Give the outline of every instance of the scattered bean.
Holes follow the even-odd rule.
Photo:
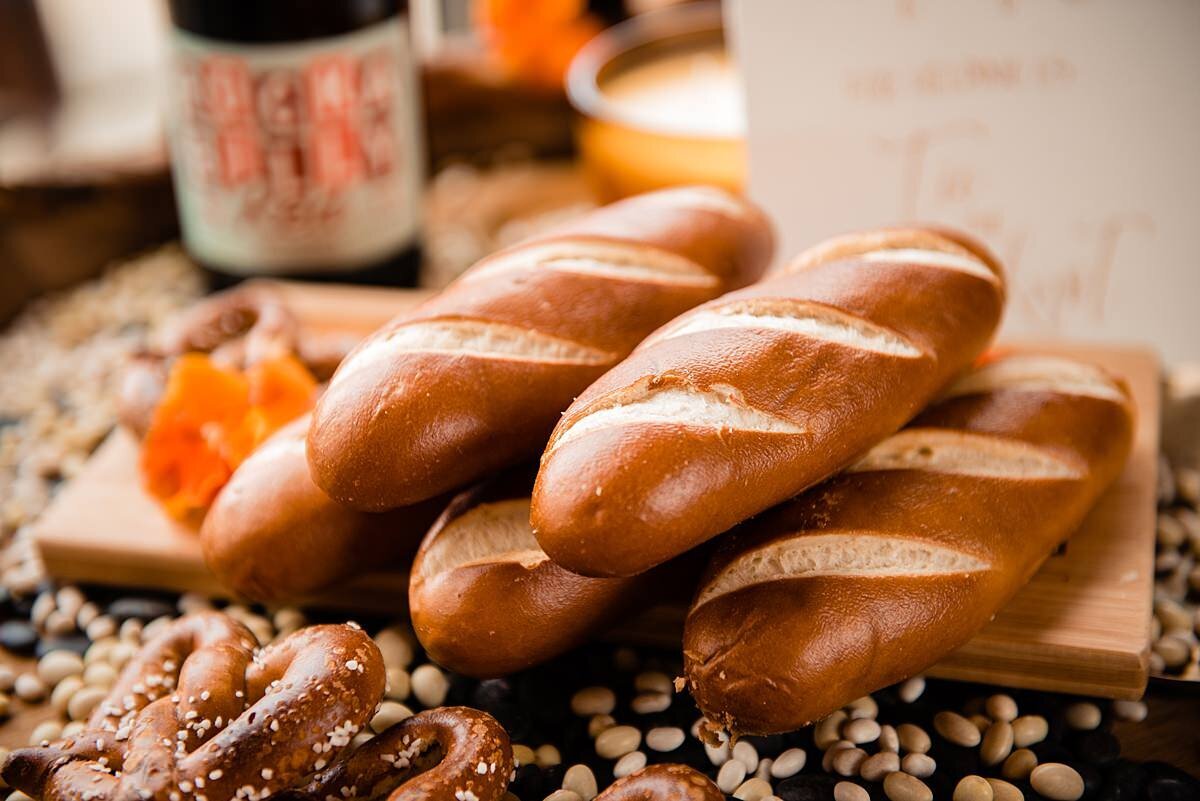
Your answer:
[[[842,737],[858,744],[875,742],[880,737],[881,727],[873,718],[858,718],[847,721],[842,728]]]
[[[1011,722],[1018,717],[1018,706],[1014,699],[1006,694],[996,694],[989,697],[985,704],[986,713],[994,720],[998,721]]]
[[[831,765],[834,772],[846,777],[857,776],[868,755],[865,750],[855,747],[836,749],[831,759]]]
[[[1032,771],[1038,764],[1038,759],[1034,752],[1026,748],[1022,748],[1012,752],[1004,762],[1001,769],[1001,773],[1006,779],[1019,780],[1026,779]]]
[[[806,764],[807,758],[807,752],[800,748],[790,748],[777,756],[771,767],[771,776],[778,779],[788,778],[800,772]]]
[[[536,749],[535,754],[535,764],[542,768],[551,767],[561,764],[562,760],[561,755],[557,747],[550,744],[543,744]]]
[[[744,765],[748,774],[752,774],[757,768],[759,761],[759,756],[753,744],[745,740],[740,740],[731,748],[731,758],[740,762]]]
[[[572,697],[570,703],[571,711],[578,716],[586,717],[611,714],[616,707],[616,695],[610,688],[599,686],[590,686],[577,691]]]
[[[987,781],[991,786],[993,793],[993,801],[1024,801],[1024,795],[1020,789],[1014,785],[1004,780],[993,778],[987,778]]]
[[[926,784],[919,779],[904,772],[897,772],[888,775],[884,780],[883,784],[884,792],[891,801],[932,801],[933,796],[932,792]]]
[[[732,793],[733,797],[742,801],[761,801],[772,794],[772,789],[770,783],[758,778],[749,778],[738,786]]]
[[[647,671],[636,675],[634,682],[635,690],[639,693],[659,693],[670,694],[675,690],[671,678],[664,673],[657,671]]]
[[[926,687],[926,682],[923,676],[915,676],[901,683],[898,689],[898,696],[900,700],[906,703],[912,703],[919,699],[924,692]]]
[[[579,795],[572,791],[564,789],[560,789],[553,792],[544,799],[544,801],[583,801]]]
[[[612,715],[606,714],[593,715],[589,720],[587,729],[589,735],[593,740],[602,732],[616,725],[616,720]]]
[[[746,767],[740,762],[731,758],[731,760],[722,765],[717,774],[716,783],[721,790],[726,793],[731,793],[746,779]]]
[[[379,648],[385,664],[390,667],[406,668],[412,663],[414,655],[412,636],[405,625],[398,624],[383,628],[373,637]]]
[[[574,792],[584,801],[591,801],[599,792],[595,775],[589,767],[583,764],[576,764],[567,769],[563,779],[562,788]]]
[[[641,751],[633,751],[621,757],[614,765],[613,772],[615,778],[622,778],[635,772],[646,766],[647,762],[647,755]]]
[[[869,718],[873,719],[877,717],[879,712],[878,704],[872,696],[867,695],[854,700],[845,707],[851,719]]]
[[[1078,702],[1068,706],[1065,712],[1065,718],[1068,725],[1072,728],[1078,730],[1093,730],[1099,727],[1102,719],[1101,709],[1095,704],[1088,702]]]
[[[108,695],[108,690],[102,687],[84,686],[72,695],[67,704],[67,714],[71,720],[85,720],[91,713]]]
[[[429,708],[441,706],[444,702],[450,686],[449,681],[445,675],[437,666],[430,664],[424,664],[417,667],[411,674],[411,681],[412,693],[424,707]]]
[[[870,801],[870,795],[866,789],[857,784],[847,781],[841,781],[836,784],[834,788],[834,797],[835,801]]]
[[[953,801],[993,801],[993,790],[991,786],[983,777],[976,775],[967,775],[960,780],[954,789],[952,797]]]
[[[984,764],[990,766],[998,765],[1008,757],[1012,750],[1014,742],[1013,726],[1009,722],[997,721],[989,726],[983,737],[980,749],[980,756]]]
[[[74,652],[63,650],[55,650],[47,653],[40,659],[37,665],[37,674],[48,686],[53,686],[68,676],[81,674],[84,668],[82,657]]]
[[[883,724],[880,729],[880,735],[878,739],[879,747],[881,751],[899,752],[900,745],[896,728],[887,724]]]
[[[30,736],[29,744],[33,745],[37,745],[56,740],[61,737],[63,726],[61,722],[54,720],[49,720],[42,723],[35,727]]]
[[[645,744],[649,749],[659,752],[668,752],[676,750],[684,744],[686,736],[682,729],[675,727],[657,727],[649,730],[645,737]]]
[[[879,782],[889,773],[900,770],[900,758],[897,753],[882,751],[869,756],[860,767],[860,774],[863,779],[872,782]]]
[[[378,710],[370,722],[371,729],[377,733],[381,733],[395,724],[407,719],[413,715],[413,711],[403,704],[390,700],[385,700],[380,705]]]
[[[669,693],[650,692],[640,694],[631,701],[630,708],[637,714],[645,715],[662,712],[669,708],[672,702],[672,697]]]
[[[58,683],[51,692],[49,699],[52,708],[60,714],[66,714],[68,703],[73,695],[85,686],[83,679],[78,676],[68,676]]]
[[[44,682],[37,676],[31,673],[18,675],[14,683],[14,693],[20,699],[28,703],[37,703],[44,699],[47,693],[47,688]]]
[[[535,764],[536,758],[534,750],[525,744],[513,744],[512,749],[515,764],[518,766]]]
[[[1113,702],[1113,713],[1116,718],[1123,721],[1140,722],[1145,720],[1148,714],[1148,707],[1144,702],[1138,701],[1118,700]]]
[[[598,755],[606,759],[617,759],[626,754],[638,749],[641,743],[641,732],[635,727],[624,725],[610,728],[600,734],[595,741],[595,748]]]
[[[405,701],[410,697],[412,691],[410,674],[402,667],[386,667],[386,688],[385,697],[391,700],[400,702]]]
[[[853,743],[847,740],[839,740],[830,746],[825,752],[822,759],[822,769],[826,772],[833,772],[833,767],[832,760],[836,753],[840,750],[852,748],[856,747]]]
[[[845,711],[839,709],[817,722],[814,728],[814,742],[819,749],[825,750],[832,744],[840,739],[840,730],[843,723],[849,717]]]
[[[1051,801],[1074,801],[1082,796],[1085,789],[1083,779],[1075,769],[1065,764],[1052,762],[1038,765],[1032,772],[1029,779],[1034,790]]]
[[[929,735],[919,726],[909,723],[904,723],[897,726],[897,732],[901,748],[906,752],[923,754],[930,750],[932,744]]]
[[[979,745],[981,740],[981,733],[974,723],[953,711],[941,711],[934,716],[934,729],[946,740],[954,744],[965,747],[974,747]]]
[[[731,758],[731,747],[727,741],[723,741],[718,745],[714,746],[707,743],[704,744],[705,753],[712,765],[718,767],[722,765]]]
[[[906,773],[919,778],[926,778],[932,775],[936,769],[936,763],[934,759],[923,753],[909,753],[901,760],[901,769]]]
[[[1048,723],[1045,718],[1039,715],[1028,715],[1019,717],[1012,722],[1014,737],[1014,747],[1022,748],[1042,742],[1048,734],[1049,730]]]

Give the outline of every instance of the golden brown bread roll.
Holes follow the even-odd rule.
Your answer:
[[[567,410],[546,447],[533,496],[532,521],[538,541],[554,561],[585,576],[629,576],[666,561],[837,472],[910,419],[985,348],[999,321],[1004,301],[1004,281],[998,266],[984,248],[963,236],[930,229],[896,229],[843,236],[802,255],[783,273],[687,312],[649,337],[634,353],[590,386]]]
[[[718,549],[687,618],[684,643],[685,670],[694,698],[710,720],[739,733],[772,733],[796,729],[865,694],[918,673],[969,639],[1013,596],[1063,540],[1076,529],[1104,489],[1117,477],[1131,446],[1134,412],[1126,387],[1097,368],[1064,359],[1022,355],[999,360],[965,376],[908,427],[875,447],[844,474],[732,531]]]
[[[239,595],[258,601],[298,599],[352,575],[393,566],[412,556],[421,538],[445,505],[444,497],[382,514],[364,513],[341,506],[322,492],[312,481],[304,451],[309,418],[307,414],[279,430],[238,467],[205,516],[199,535],[206,563],[221,582]]]
[[[589,383],[630,352],[644,336],[679,313],[757,278],[769,262],[773,246],[770,226],[760,211],[743,199],[715,188],[693,187],[649,193],[596,210],[565,227],[484,259],[438,296],[393,320],[358,346],[342,363],[315,411],[309,435],[309,457],[317,484],[339,501],[362,510],[381,510],[419,502],[537,455],[562,411]]]
[[[529,508],[533,469],[517,470],[459,494],[429,531],[413,563],[409,599],[414,630],[433,660],[460,673],[480,677],[505,676],[540,663],[583,643],[621,617],[667,598],[685,603],[692,592],[703,560],[687,559],[634,578],[597,579],[578,576],[551,562],[537,544],[529,525]]]

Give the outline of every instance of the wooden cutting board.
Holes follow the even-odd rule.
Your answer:
[[[1015,343],[1012,347],[1075,356],[1104,366],[1130,381],[1140,412],[1133,454],[1117,484],[1109,490],[1063,552],[1050,558],[1028,586],[973,640],[930,670],[930,675],[1020,687],[1123,698],[1139,698],[1146,684],[1152,596],[1159,411],[1159,366],[1152,352],[1141,348],[1053,343]],[[199,592],[219,596],[225,593],[205,567],[193,532],[165,517],[141,489],[136,467],[136,442],[119,429],[100,447],[78,476],[64,487],[39,522],[35,533],[48,573],[64,581]],[[362,335],[427,295],[417,291],[284,284],[280,287],[303,324],[315,331]],[[400,613],[405,607],[408,575],[402,569],[365,576],[310,602],[339,608]],[[663,608],[650,611],[615,634],[636,641],[677,644],[683,609]]]

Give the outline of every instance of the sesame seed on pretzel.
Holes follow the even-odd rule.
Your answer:
[[[597,797],[595,801],[724,801],[725,796],[717,786],[703,774],[687,766],[676,764],[660,764],[644,768],[617,781]]]
[[[384,667],[377,647],[361,629],[352,625],[315,626],[301,630],[261,650],[246,626],[220,613],[202,612],[175,620],[128,663],[107,698],[96,708],[82,733],[48,745],[13,751],[0,772],[8,784],[44,801],[100,801],[138,799],[161,801],[254,801],[299,784],[302,779],[332,763],[373,714],[385,687]]]
[[[293,798],[317,801],[333,798],[349,801],[386,798],[390,801],[496,801],[504,795],[514,768],[512,751],[507,733],[495,719],[484,712],[464,707],[441,707],[420,713],[394,725],[318,776]]]

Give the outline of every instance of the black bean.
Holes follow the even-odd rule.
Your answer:
[[[1142,766],[1124,759],[1119,759],[1108,769],[1105,779],[1105,785],[1099,796],[1107,801],[1132,801],[1140,795],[1146,781],[1146,771]]]
[[[8,620],[0,624],[0,646],[15,654],[24,655],[33,655],[38,641],[37,632],[31,624],[24,620]]]
[[[1143,797],[1149,801],[1195,801],[1200,798],[1200,781],[1178,768],[1162,762],[1147,762],[1144,767],[1149,778],[1144,788]]]
[[[782,781],[775,788],[775,793],[784,801],[826,801],[833,798],[833,788],[841,778],[825,774],[800,774]]]
[[[38,641],[35,650],[35,656],[39,659],[47,653],[56,650],[67,650],[82,655],[86,652],[91,643],[87,636],[81,633],[71,634],[72,635],[54,636],[48,636]]]
[[[1095,730],[1083,733],[1071,739],[1068,745],[1078,756],[1082,761],[1095,765],[1103,766],[1111,764],[1120,757],[1120,741],[1109,732],[1101,730]]]
[[[120,623],[128,619],[137,619],[143,622],[148,622],[159,617],[174,615],[176,611],[173,604],[158,599],[143,597],[122,597],[112,602],[107,608],[106,612]]]

